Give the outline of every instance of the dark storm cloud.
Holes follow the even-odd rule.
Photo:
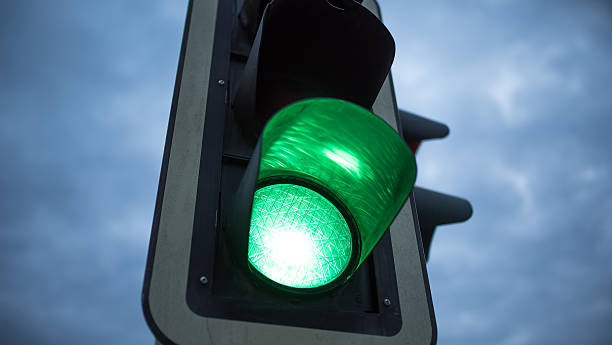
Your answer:
[[[3,125],[0,129],[0,154],[4,163],[0,177],[2,230],[0,234],[0,272],[4,278],[0,291],[0,314],[5,343],[64,344],[101,343],[129,344],[151,342],[151,337],[141,316],[139,296],[162,148],[179,48],[185,3],[168,4],[163,2],[89,3],[75,1],[41,2],[35,3],[19,2],[2,4],[2,76],[0,83]]]
[[[423,144],[418,156],[420,185],[469,198],[476,212],[468,223],[438,229],[428,266],[441,344],[598,344],[611,342],[612,302],[612,221],[605,216],[612,213],[610,113],[612,13],[609,2],[510,1],[414,2],[380,0],[381,10],[398,44],[393,70],[399,106],[450,124],[451,134],[446,140]],[[3,123],[0,127],[0,157],[4,165],[0,177],[0,275],[0,328],[5,336],[3,343],[60,344],[141,344],[153,341],[141,315],[139,299],[156,188],[184,17],[185,1],[77,2],[79,1],[0,2],[0,105]]]
[[[468,223],[440,229],[433,243],[429,272],[437,315],[440,343],[465,344],[606,343],[612,339],[612,333],[607,325],[612,321],[611,221],[607,218],[612,212],[612,186],[609,181],[612,165],[609,157],[612,99],[608,96],[612,83],[612,50],[607,43],[612,37],[610,4],[603,2],[519,2],[491,1],[484,3],[431,4],[410,6],[384,3],[386,22],[390,25],[398,43],[397,59],[393,69],[400,106],[447,122],[451,129],[450,137],[441,142],[424,144],[418,158],[421,184],[465,196],[472,202],[476,213]]]

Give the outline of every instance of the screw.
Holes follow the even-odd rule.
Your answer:
[[[218,85],[221,86],[225,85],[225,81],[222,79],[221,79],[217,81]]]
[[[202,285],[206,285],[208,282],[208,280],[206,276],[201,276],[199,280],[200,280],[200,282]]]
[[[388,307],[391,305],[391,302],[389,298],[385,298],[383,301],[384,305]]]

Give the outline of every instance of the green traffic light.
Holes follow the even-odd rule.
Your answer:
[[[352,250],[351,232],[347,223],[340,211],[327,199],[320,194],[308,188],[293,184],[273,184],[259,189],[255,191],[249,236],[248,257],[250,264],[268,278],[280,284],[295,288],[316,288],[332,282],[344,272],[351,258]]]
[[[325,286],[332,287],[333,282],[340,284],[348,280],[373,249],[402,207],[413,187],[416,175],[416,165],[412,152],[395,130],[367,109],[343,100],[327,98],[313,98],[294,103],[278,111],[268,122],[261,135],[257,156],[256,185],[261,187],[254,192],[248,243],[248,261],[255,270],[276,283],[305,291]]]

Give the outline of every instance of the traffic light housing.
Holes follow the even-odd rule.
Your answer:
[[[436,227],[442,225],[463,222],[469,219],[472,215],[473,211],[470,202],[465,199],[419,187],[414,187],[414,195],[420,231],[425,256],[428,260],[432,240]],[[416,153],[422,141],[427,140],[445,138],[449,133],[449,128],[444,124],[415,114],[404,110],[399,110],[400,120],[403,138],[409,145],[413,153]]]
[[[414,182],[414,158],[395,131],[398,122],[392,85],[386,60],[389,52],[377,52],[366,49],[385,40],[359,45],[349,39],[343,52],[362,52],[343,58],[335,53],[345,40],[338,40],[338,35],[369,40],[378,31],[382,37],[388,33],[371,11],[377,12],[374,2],[364,1],[367,10],[354,1],[310,1],[308,7],[297,1],[275,0],[267,6],[252,43],[242,40],[231,1],[194,0],[190,2],[160,182],[143,295],[144,314],[157,339],[165,343],[217,342],[244,343],[246,339],[220,338],[221,330],[246,331],[251,342],[275,343],[268,335],[272,329],[303,343],[407,343],[435,343],[435,323],[425,268],[414,224],[414,201],[404,205]],[[257,191],[288,195],[295,199],[318,199],[319,209],[336,210],[335,224],[345,222],[351,238],[350,257],[317,286],[296,287],[285,281],[276,281],[248,258],[253,206],[260,198]],[[309,37],[313,50],[304,54],[284,54],[309,42],[300,41],[272,44],[282,28],[273,30],[267,38],[265,27],[294,23],[318,6],[330,16],[344,16],[355,20],[319,20],[313,11],[297,32],[330,24],[329,35]],[[286,158],[291,155],[301,155],[296,166],[288,170],[284,161],[279,169],[266,169],[266,157]],[[320,64],[335,64],[324,73],[316,73],[326,68],[315,64],[299,71],[308,61],[302,60],[287,70],[281,66],[306,56]],[[307,146],[285,145],[299,137],[294,134],[310,133],[310,154]],[[319,177],[327,171],[321,161],[336,161],[333,179]],[[310,115],[293,110],[316,107],[325,109]],[[347,242],[346,232],[333,231],[341,242]],[[366,179],[337,177],[355,175],[355,169]],[[283,150],[275,152],[267,142],[274,143]],[[394,224],[396,231],[385,231],[396,217]],[[277,20],[266,17],[271,13],[278,13]],[[350,74],[371,74],[361,79]],[[347,246],[339,250],[347,258]],[[367,139],[379,138],[373,146]],[[247,54],[244,46],[253,46]],[[343,107],[351,111],[336,112]],[[266,171],[283,171],[266,175]],[[309,157],[312,163],[302,164]]]
[[[472,215],[473,211],[470,203],[465,199],[423,188],[419,187],[414,187],[414,194],[419,222],[419,227],[426,258],[428,259],[434,232],[437,226],[467,221]]]
[[[265,126],[236,194],[226,226],[227,238],[235,243],[233,253],[245,267],[247,253],[249,266],[285,287],[301,288],[300,292],[315,292],[334,280],[337,286],[348,280],[376,245],[403,205],[412,189],[416,175],[416,165],[412,153],[397,133],[382,120],[364,108],[343,100],[328,98],[309,98],[282,108]],[[313,255],[312,260],[320,262],[320,267],[312,267],[310,262],[295,263]],[[298,276],[314,279],[317,283],[297,281]],[[295,258],[296,253],[301,253],[302,258]],[[307,249],[303,242],[311,244]]]
[[[335,0],[283,1],[275,0],[266,6],[244,68],[241,73],[238,87],[233,98],[234,117],[240,125],[244,136],[252,142],[257,139],[268,119],[284,106],[300,99],[319,97],[337,98],[357,104],[367,109],[371,108],[389,71],[394,57],[395,45],[393,38],[381,21],[367,9],[353,0]]]
[[[260,138],[231,207],[234,211],[224,227],[239,265],[248,267],[286,288],[297,292],[316,291],[347,280],[372,250],[407,198],[415,179],[416,167],[411,153],[392,129],[366,110],[371,108],[389,71],[395,48],[391,35],[381,22],[367,9],[355,1],[291,1],[275,0],[266,5],[233,101],[233,114],[244,139],[251,144]],[[281,205],[282,212],[262,212],[261,200],[276,200],[265,194],[272,194],[288,203],[314,199],[295,196],[297,185],[300,191],[315,191],[319,201],[330,201],[326,210],[335,209],[341,224],[334,227],[311,226],[307,230],[295,220],[313,209],[290,210]],[[306,257],[314,255],[312,259],[320,263],[317,269],[306,262],[298,264],[291,248]],[[298,233],[303,241],[319,243],[308,248],[297,245],[286,249]],[[256,221],[259,225],[249,227],[252,210],[258,210]],[[311,283],[296,280],[295,271],[303,278],[317,276]],[[283,220],[282,231],[272,231],[280,226],[277,219]],[[269,184],[286,185],[285,191]],[[317,203],[307,202],[312,207],[320,208]],[[327,224],[322,218],[316,224]],[[263,220],[270,224],[261,227]],[[272,206],[280,207],[277,200]],[[274,140],[264,140],[275,135]]]
[[[220,234],[215,248],[194,232],[190,270],[195,273],[190,278],[192,289],[187,290],[187,301],[192,309],[204,316],[217,317],[383,335],[390,335],[399,331],[400,312],[396,306],[381,308],[385,300],[377,298],[375,289],[387,290],[392,297],[397,293],[396,283],[391,279],[362,286],[364,281],[371,281],[374,268],[392,279],[393,271],[381,264],[363,263],[382,237],[411,192],[416,174],[414,157],[408,147],[391,127],[369,111],[388,73],[394,52],[394,43],[387,29],[370,11],[352,0],[329,2],[325,0],[303,1],[274,0],[266,6],[246,62],[236,61],[244,68],[229,76],[235,92],[230,92],[221,163],[221,206],[217,212]],[[209,285],[221,286],[227,298],[219,308],[209,307],[206,302],[220,300],[207,295],[200,283],[201,272],[206,272]],[[327,320],[315,319],[310,313],[315,310],[330,313]],[[370,322],[358,321],[373,310],[382,310]],[[347,302],[350,295],[365,295],[368,302]],[[321,214],[333,219],[334,227],[326,227],[330,223],[313,217]],[[242,307],[240,315],[231,313],[233,303]],[[382,246],[383,255],[392,257],[390,246]],[[293,207],[295,202],[307,203],[309,208]],[[288,318],[283,313],[289,310],[296,317]],[[202,267],[204,261],[215,266],[210,268]],[[205,257],[208,252],[215,252],[214,257]],[[298,307],[286,302],[299,301]],[[323,302],[332,307],[320,308]],[[372,55],[372,48],[381,51]]]

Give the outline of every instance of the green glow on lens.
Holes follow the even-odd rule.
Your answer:
[[[321,150],[325,155],[343,168],[352,173],[358,175],[360,175],[359,167],[359,163],[358,159],[354,156],[341,150],[335,149],[330,150],[326,149]]]
[[[327,199],[313,190],[295,184],[273,184],[257,190],[254,196],[248,247],[248,261],[261,273],[268,278],[280,284],[295,288],[314,288],[330,283],[341,275],[349,264],[352,252],[352,238],[347,222],[338,209]]]
[[[413,187],[416,177],[416,163],[413,153],[398,133],[383,120],[368,110],[352,103],[337,99],[323,98],[313,98],[296,102],[280,110],[268,121],[261,138],[261,156],[257,180],[295,179],[319,186],[334,198],[350,216],[351,226],[359,240],[352,244],[354,253],[359,256],[358,264],[364,261],[378,242],[406,201]],[[350,270],[357,270],[357,265],[351,265]]]

